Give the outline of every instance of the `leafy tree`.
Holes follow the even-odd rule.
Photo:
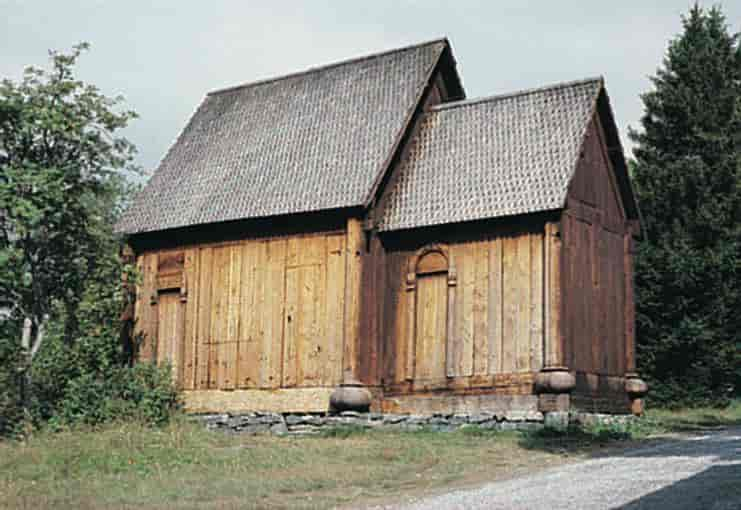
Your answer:
[[[87,45],[81,43],[69,54],[50,52],[51,70],[27,68],[20,83],[3,79],[0,88],[0,293],[11,320],[27,321],[31,338],[29,355],[32,359],[41,347],[50,318],[64,314],[64,336],[70,341],[78,332],[77,309],[90,275],[95,275],[102,260],[99,254],[111,251],[110,227],[125,185],[121,170],[130,167],[135,148],[126,140],[115,134],[136,116],[132,111],[115,111],[122,98],[107,98],[97,88],[73,78],[73,66]]]
[[[122,274],[133,280],[133,269],[120,258],[121,241],[111,229],[132,190],[125,173],[132,168],[133,146],[117,134],[136,114],[121,109],[122,98],[107,98],[96,87],[77,80],[73,74],[75,63],[87,45],[81,44],[69,54],[50,52],[50,70],[28,68],[19,83],[7,80],[0,81],[0,436],[16,433],[23,422],[63,425],[81,422],[91,423],[133,416],[152,423],[166,420],[175,404],[176,394],[168,370],[146,365],[129,366],[121,341],[121,312],[130,297],[121,284]]]
[[[631,131],[631,137],[637,145],[632,169],[639,201],[644,217],[644,238],[639,247],[636,262],[638,353],[639,364],[652,386],[652,398],[664,403],[679,405],[723,402],[741,389],[738,348],[741,343],[741,143],[741,51],[738,34],[730,34],[720,8],[704,9],[696,5],[682,19],[684,31],[670,42],[663,64],[652,79],[655,88],[642,96],[645,109],[641,132]]]

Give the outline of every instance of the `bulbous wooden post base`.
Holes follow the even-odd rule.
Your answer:
[[[330,396],[330,409],[338,412],[347,411],[365,412],[369,410],[371,404],[372,396],[369,390],[358,381],[350,379],[335,389]]]
[[[563,412],[568,412],[570,408],[570,392],[575,388],[576,382],[574,375],[570,373],[566,367],[555,366],[543,368],[536,376],[535,381],[535,390],[539,397],[538,401],[539,409],[542,413]]]
[[[637,373],[627,373],[625,381],[625,390],[631,402],[631,413],[637,416],[641,416],[644,411],[644,402],[643,397],[648,393],[648,385],[641,379],[640,379]]]

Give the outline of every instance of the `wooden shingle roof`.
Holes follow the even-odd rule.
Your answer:
[[[117,225],[118,232],[133,234],[234,220],[361,206],[365,204],[381,176],[418,103],[435,65],[448,44],[446,39],[435,41],[361,58],[278,78],[213,92],[207,95],[150,180]]]
[[[609,109],[601,77],[492,97],[437,105],[425,114],[406,157],[401,163],[398,176],[380,215],[379,231],[391,231],[554,210],[563,208],[589,122],[598,106]],[[626,173],[618,140],[615,149],[616,164],[622,162],[619,171]],[[636,206],[630,191],[630,207]],[[610,111],[609,123],[614,126]]]

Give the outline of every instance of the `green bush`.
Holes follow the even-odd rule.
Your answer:
[[[9,321],[2,321],[0,325],[0,437],[15,434],[18,430],[23,418],[23,409],[21,395],[22,376],[19,349],[14,348],[9,339],[19,329]]]
[[[58,405],[57,412],[50,421],[53,426],[78,424],[95,425],[118,420],[134,420],[148,424],[159,425],[167,422],[177,403],[177,393],[172,382],[171,369],[167,366],[159,367],[149,363],[139,363],[131,367],[126,366],[114,368],[104,377],[94,373],[85,373],[67,383],[65,393]]]

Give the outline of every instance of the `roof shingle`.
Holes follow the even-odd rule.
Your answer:
[[[148,183],[118,223],[117,230],[129,234],[148,232],[202,224],[363,205],[406,126],[434,67],[447,44],[444,39],[315,69],[285,77],[222,90],[207,95]]]
[[[578,154],[603,83],[601,77],[501,96],[437,105],[422,118],[420,128],[399,170],[399,175],[390,193],[379,222],[379,231],[389,231],[560,209],[564,206],[569,183],[575,170]]]

